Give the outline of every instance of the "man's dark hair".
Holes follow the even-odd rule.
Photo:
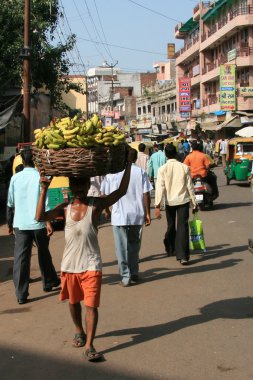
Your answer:
[[[198,150],[198,145],[197,141],[192,141],[191,146],[193,151],[194,150]]]
[[[165,148],[165,154],[168,159],[175,158],[177,155],[177,151],[175,146],[171,144],[167,144]]]
[[[21,150],[21,155],[24,165],[25,166],[34,167],[33,157],[32,150],[30,149],[23,149],[25,150]]]
[[[140,152],[144,152],[146,147],[147,146],[143,143],[140,143],[138,147],[138,149]]]
[[[184,142],[184,139],[181,139],[181,144],[185,143]]]
[[[158,150],[159,150],[163,151],[164,149],[164,144],[163,143],[159,143],[158,146]]]

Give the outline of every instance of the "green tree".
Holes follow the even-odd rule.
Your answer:
[[[69,73],[71,64],[66,54],[72,49],[75,42],[75,35],[70,35],[65,38],[64,43],[60,42],[56,43],[55,34],[58,22],[62,16],[58,0],[30,0],[31,4],[31,82],[34,93],[40,88],[44,87],[50,91],[52,105],[59,106],[61,102],[61,91],[67,92],[73,86],[66,77]],[[23,38],[24,22],[24,0],[1,0],[0,15],[0,95],[4,93],[7,89],[14,85],[22,86],[23,66],[23,61],[20,55],[20,50],[24,44]]]

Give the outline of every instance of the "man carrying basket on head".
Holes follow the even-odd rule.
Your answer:
[[[128,160],[125,171],[118,189],[106,197],[98,198],[87,197],[90,184],[90,178],[76,178],[70,177],[70,189],[74,197],[72,203],[67,206],[64,204],[59,205],[53,210],[46,212],[45,207],[46,193],[50,182],[46,177],[41,177],[41,193],[35,218],[39,221],[51,220],[59,216],[64,215],[66,220],[65,229],[65,246],[61,268],[61,272],[62,289],[60,295],[61,300],[69,299],[69,306],[71,315],[76,329],[76,333],[73,342],[73,346],[78,347],[84,346],[84,357],[89,361],[97,361],[102,359],[102,354],[97,352],[93,345],[98,319],[98,310],[102,278],[102,264],[100,250],[97,237],[97,223],[101,214],[104,209],[109,207],[115,203],[126,194],[129,182],[131,167],[133,160],[133,150],[131,149],[128,154]],[[82,322],[81,300],[83,300],[86,307],[86,316],[85,320],[86,330],[85,334]]]

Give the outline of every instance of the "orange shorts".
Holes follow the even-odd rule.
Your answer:
[[[68,299],[70,304],[75,304],[84,301],[85,306],[93,307],[95,308],[99,306],[100,300],[101,287],[102,279],[102,271],[87,271],[80,273],[73,273],[61,272],[61,287],[60,300],[62,301]]]

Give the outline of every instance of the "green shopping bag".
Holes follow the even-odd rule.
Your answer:
[[[201,220],[198,218],[198,214],[196,213],[195,212],[193,219],[194,220],[189,221],[189,226],[190,240],[189,238],[190,246],[190,250],[193,251],[197,250],[201,250],[204,252],[206,251],[205,244],[203,228],[203,224]]]

